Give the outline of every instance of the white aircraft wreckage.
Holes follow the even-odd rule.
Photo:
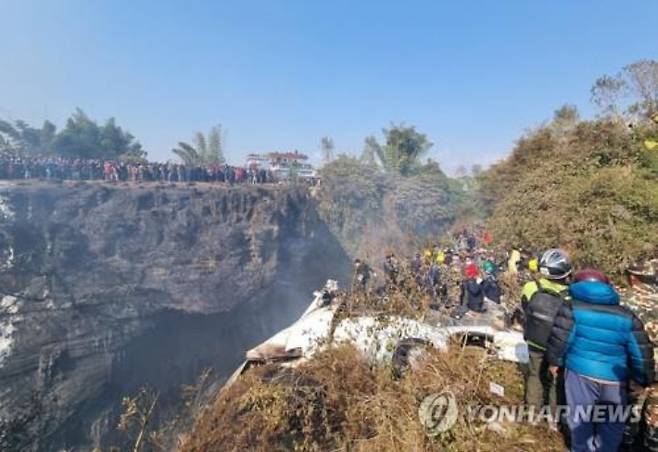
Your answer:
[[[499,359],[520,363],[528,363],[527,346],[520,332],[502,328],[501,322],[495,322],[496,315],[501,313],[501,307],[493,303],[488,304],[488,313],[464,317],[459,320],[451,319],[451,325],[437,324],[431,320],[422,321],[396,316],[379,316],[363,315],[342,319],[336,325],[334,318],[341,304],[335,298],[338,293],[338,283],[329,279],[324,288],[314,292],[314,300],[297,321],[246,353],[246,359],[227,381],[224,388],[228,388],[236,379],[250,367],[267,363],[277,363],[284,367],[294,367],[309,359],[320,350],[333,345],[347,342],[351,343],[373,363],[392,363],[394,373],[400,373],[399,364],[411,365],[415,356],[428,346],[441,350],[447,349],[450,339],[459,339],[467,341],[477,341],[493,349]]]

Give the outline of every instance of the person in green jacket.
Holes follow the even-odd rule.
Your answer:
[[[557,394],[555,378],[549,371],[549,366],[545,356],[548,341],[554,320],[560,307],[568,297],[568,284],[572,269],[571,261],[567,253],[559,249],[550,249],[543,254],[539,264],[539,278],[524,285],[522,292],[521,303],[525,317],[524,328],[524,338],[528,344],[529,356],[529,362],[525,380],[525,404],[538,410],[547,405],[552,406],[556,404]]]

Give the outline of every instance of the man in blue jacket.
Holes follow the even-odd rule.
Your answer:
[[[549,339],[546,357],[552,373],[556,376],[558,367],[565,367],[565,389],[568,408],[568,421],[571,434],[572,451],[617,451],[622,440],[625,418],[613,419],[614,413],[622,413],[627,404],[628,385],[632,382],[645,387],[654,381],[653,347],[640,320],[629,310],[619,305],[619,295],[610,284],[606,276],[595,270],[584,270],[576,274],[575,281],[569,288],[571,300],[560,308]],[[596,406],[605,407],[607,416],[599,416]]]

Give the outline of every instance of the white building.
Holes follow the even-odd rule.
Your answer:
[[[276,180],[286,180],[294,176],[303,179],[317,179],[317,172],[309,162],[307,164],[308,156],[297,151],[292,152],[275,152],[264,154],[248,154],[246,166],[252,169],[265,169],[271,172]]]

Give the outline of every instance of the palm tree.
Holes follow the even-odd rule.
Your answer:
[[[179,146],[171,151],[178,156],[182,160],[185,165],[190,166],[197,166],[202,164],[203,162],[202,156],[200,154],[194,147],[187,143],[183,142],[179,142]]]
[[[420,165],[420,159],[433,145],[427,138],[425,134],[417,132],[414,126],[407,126],[404,124],[397,125],[392,123],[390,127],[383,129],[385,140],[384,144],[379,144],[374,136],[367,137],[364,144],[364,150],[361,157],[362,161],[369,163],[378,162],[384,170],[402,175],[407,175]]]
[[[217,163],[218,164],[224,163],[222,136],[221,125],[218,125],[210,130],[206,138],[203,133],[197,132],[194,137],[194,145],[184,142],[180,142],[177,148],[172,149],[172,152],[178,156],[186,165],[193,166],[200,166]]]

